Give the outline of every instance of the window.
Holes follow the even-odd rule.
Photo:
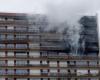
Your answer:
[[[66,56],[68,54],[64,53],[59,53],[59,56]]]
[[[26,79],[15,79],[18,80],[28,80]]]
[[[9,18],[6,20],[10,21],[14,21],[14,19],[13,18]]]
[[[60,69],[60,76],[66,76],[68,74],[66,69]]]
[[[14,26],[7,26],[7,29],[10,30],[14,30]]]
[[[53,76],[57,76],[57,69],[50,69],[50,74],[49,75]]]
[[[90,61],[89,64],[89,66],[96,66],[97,65],[97,61]]]
[[[9,78],[6,80],[15,80],[13,78]]]
[[[7,56],[14,56],[14,52],[8,52]]]
[[[14,35],[13,34],[9,34],[8,36],[7,34],[7,39],[10,40],[14,40]]]
[[[40,44],[38,43],[33,43],[29,44],[29,47],[32,48],[39,48],[40,46]]]
[[[30,51],[29,54],[30,57],[40,57],[40,52],[38,51]]]
[[[79,69],[78,71],[77,69],[77,75],[79,76],[83,75],[87,75],[88,74],[88,70],[83,69]]]
[[[7,48],[14,48],[14,44],[7,44]]]
[[[0,40],[5,40],[5,35],[4,34],[0,34]]]
[[[19,66],[24,66],[28,65],[27,61],[23,60],[25,61],[21,60],[16,60],[16,65]]]
[[[20,49],[21,48],[22,49],[27,48],[27,44],[16,44],[16,48]]]
[[[7,74],[12,75],[14,75],[14,70],[12,69],[8,69]]]
[[[43,66],[44,65],[47,65],[48,64],[47,61],[42,61]]]
[[[36,66],[40,65],[40,61],[36,60],[30,60],[30,65]]]
[[[5,64],[6,66],[5,61],[0,61],[0,66],[5,66]]]
[[[59,80],[56,78],[50,78],[50,80]]]
[[[33,70],[30,70],[30,75],[41,75],[41,74],[40,70],[35,70],[37,69]]]
[[[29,35],[29,39],[36,40],[41,40],[39,39],[40,37],[36,35]]]
[[[49,64],[50,66],[51,67],[57,67],[57,62],[52,61],[51,60]]]
[[[45,57],[46,56],[49,54],[45,51],[43,51],[42,53],[41,51],[41,56]]]
[[[59,63],[60,67],[67,67],[67,62],[61,61],[63,62],[60,61]]]
[[[48,74],[48,70],[42,70],[41,74],[42,72],[42,75],[47,75]]]
[[[5,21],[5,18],[1,17],[0,20],[1,21]]]
[[[30,78],[30,80],[42,80],[39,78],[32,78],[34,79]]]
[[[1,51],[0,52],[0,57],[5,57],[5,52]]]
[[[27,39],[27,36],[26,35],[22,35],[18,34],[20,35],[16,35],[16,39],[21,39],[19,40]]]
[[[6,71],[4,69],[0,69],[0,75],[2,75],[6,74]]]
[[[63,78],[60,79],[63,80],[67,80],[69,79]]]
[[[45,78],[44,78],[43,80],[49,80]]]
[[[79,66],[84,66],[88,65],[87,62],[88,61],[76,61],[76,65]]]
[[[70,61],[69,66],[74,66],[75,65],[74,61]]]
[[[16,75],[28,75],[28,71],[27,70],[17,69],[16,70]]]
[[[5,44],[0,44],[0,48],[5,48]]]
[[[0,30],[3,31],[7,30],[6,29],[6,27],[4,26],[0,26]]]
[[[22,31],[20,32],[27,31],[27,27],[16,27],[15,30],[18,31]]]
[[[58,53],[56,52],[49,52],[48,55],[51,56],[58,56]]]
[[[27,52],[23,52],[19,51],[21,52],[14,52],[16,53],[16,57],[27,57]]]
[[[95,76],[99,74],[99,70],[90,70],[90,74],[91,74]]]
[[[14,66],[14,61],[12,60],[8,60],[8,66]]]

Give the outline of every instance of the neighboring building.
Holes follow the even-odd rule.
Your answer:
[[[99,44],[98,37],[98,33],[97,28],[98,30],[97,25],[97,17],[95,16],[85,16],[80,19],[80,23],[82,24],[82,30],[81,34],[80,38],[81,36],[80,41],[80,45],[81,43],[80,50],[80,54],[87,55],[98,55],[99,51]]]
[[[62,34],[58,33],[51,33],[45,32],[40,28],[48,25],[48,23],[45,16],[43,18],[43,15],[32,15],[30,16],[26,14],[20,13],[0,13],[0,80],[99,80],[100,78],[100,64],[99,59],[98,57],[78,56],[80,57],[74,56],[68,56],[67,51],[69,48],[68,49],[64,46],[67,46],[64,43]]]

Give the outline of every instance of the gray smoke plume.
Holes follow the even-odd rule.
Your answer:
[[[55,0],[54,2],[50,2],[50,0],[46,5],[46,12],[50,22],[51,26],[48,26],[51,28],[56,26],[57,30],[61,32],[63,32],[63,31],[66,27],[68,30],[67,29],[67,34],[64,36],[66,36],[65,40],[66,39],[66,43],[69,43],[71,47],[71,51],[72,55],[73,53],[77,55],[78,47],[79,47],[79,43],[80,33],[82,29],[80,24],[78,22],[81,17],[85,15],[95,15],[96,13],[99,9],[100,5],[99,6],[100,2],[99,0],[57,0],[59,1]],[[67,38],[69,38],[69,42],[67,39]]]
[[[49,0],[45,0],[41,2],[40,0],[37,1],[42,3],[38,3],[42,5],[40,5],[43,9],[43,11],[48,18],[49,24],[46,28],[49,30],[51,30],[57,32],[63,33],[65,29],[67,34],[63,36],[66,36],[64,37],[66,41],[67,44],[68,42],[71,46],[71,48],[73,52],[70,53],[76,53],[77,55],[77,51],[79,44],[78,44],[80,36],[80,33],[82,29],[80,24],[78,22],[81,17],[85,15],[95,15],[95,14],[99,9],[100,11],[100,0],[52,0],[54,1]],[[67,38],[69,38],[69,43],[67,39]]]

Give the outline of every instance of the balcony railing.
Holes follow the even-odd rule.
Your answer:
[[[0,24],[13,24],[24,25],[33,24],[28,22],[29,21],[21,20],[13,20],[11,21],[7,20],[9,21],[6,20],[4,21],[0,21]]]
[[[22,33],[26,34],[30,33],[28,34],[32,33],[31,34],[40,32],[36,30],[21,30],[23,29],[19,30],[9,30],[3,29],[5,30],[0,30],[0,33],[19,33],[24,34]]]
[[[17,56],[10,56],[4,57],[0,56],[0,59],[14,59],[12,58],[17,59],[36,59],[49,60],[61,60],[74,61],[81,61],[79,60],[84,61],[99,61],[100,59],[100,57],[94,56],[65,56],[67,55],[61,56],[57,55],[49,56],[46,55],[42,56],[34,57],[36,56],[30,56],[24,55],[26,56],[21,55],[19,56],[15,55]],[[77,62],[76,64],[78,65]]]

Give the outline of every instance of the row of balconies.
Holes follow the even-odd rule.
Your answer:
[[[38,33],[40,31],[38,30],[22,30],[24,29],[17,30],[13,30],[7,29],[9,30],[5,29],[1,29],[0,32],[1,33],[19,33],[24,34],[22,33],[26,34],[30,33],[34,34],[32,33]]]
[[[52,56],[48,55],[49,56],[46,55],[40,56],[40,54],[38,55],[32,55],[30,54],[29,56],[20,54],[21,55],[17,55],[17,52],[15,57],[13,52],[13,55],[9,55],[5,57],[5,54],[3,55],[4,54],[0,55],[0,59],[27,59],[40,60],[38,59],[43,60],[60,60],[73,61],[81,61],[79,60],[84,61],[92,61],[90,60],[95,61],[99,61],[100,59],[99,57],[95,56],[73,56],[59,55],[50,55]],[[37,52],[37,54],[38,54],[38,53]]]
[[[0,48],[1,51],[38,51],[39,50],[44,51],[42,50],[47,51],[52,50],[50,51],[54,50],[52,51],[56,50],[54,51],[61,50],[66,50],[63,48],[57,47],[59,48],[55,47],[37,47],[25,48],[21,47],[23,48],[19,47],[21,48]]]
[[[100,62],[98,62],[98,65],[96,61],[95,62],[89,61],[91,62],[85,61],[76,61],[76,65],[75,63],[69,63],[65,61],[59,61],[59,63],[56,61],[50,61],[47,63],[46,61],[44,65],[44,63],[42,64],[40,64],[40,61],[34,62],[36,61],[29,61],[29,63],[26,61],[21,60],[23,61],[20,60],[19,62],[17,59],[15,64],[13,60],[8,61],[10,60],[6,61],[9,63],[5,63],[5,61],[0,61],[0,66],[6,66],[11,67],[9,66],[16,67],[20,66],[29,67],[34,67],[38,66],[42,67],[45,66],[43,67],[53,68],[51,67],[55,68],[59,67],[57,68],[67,68],[65,69],[70,68],[100,68]],[[74,60],[73,62],[75,62]],[[70,62],[71,62],[71,61],[70,60]],[[83,63],[83,64],[82,65],[82,63]],[[85,63],[85,64],[84,65],[84,63]]]
[[[65,74],[67,75],[63,74],[57,75],[54,73],[49,74],[51,75],[43,75],[45,74],[37,75],[31,75],[27,74],[29,75],[25,74],[20,74],[22,75],[18,74],[7,74],[5,75],[1,74],[0,77],[14,78],[38,78],[36,77],[41,78],[80,78],[78,79],[83,78],[100,78],[100,75],[95,75],[95,76],[91,74],[87,74],[82,76],[78,76],[75,74]]]
[[[11,24],[24,25],[29,25],[27,24],[31,25],[34,23],[32,22],[33,21],[29,22],[26,20],[3,20],[5,21],[0,21],[0,24]]]
[[[86,70],[84,69],[91,70],[98,70],[99,72],[100,65],[99,67],[95,66],[76,66],[78,67],[74,66],[68,67],[62,66],[64,67],[60,66],[62,67],[57,67],[53,66],[55,67],[50,66],[52,67],[44,66],[40,65],[42,66],[35,66],[37,65],[34,66],[30,65],[32,66],[28,65],[30,66],[23,65],[17,66],[6,66],[2,65],[4,66],[0,65],[1,66],[0,69],[26,69],[24,70],[29,69],[33,69],[31,70],[38,69],[57,69],[61,70],[66,69],[64,70],[73,69],[77,69],[75,70],[81,69]]]
[[[20,37],[15,37],[16,38],[12,37],[12,38],[6,38],[4,37],[4,38],[0,38],[0,41],[6,41],[7,42],[7,41],[12,41],[15,42],[15,41],[20,41],[20,40],[23,40],[23,41],[26,40],[28,43],[30,41],[34,42],[34,41],[40,43],[41,42],[43,45],[44,43],[49,43],[49,42],[52,42],[50,44],[54,43],[55,45],[57,43],[61,44],[61,42],[62,40],[55,40],[55,39],[49,40],[49,39],[46,40],[46,39],[41,39],[39,37],[34,37],[35,36],[27,38],[27,37],[20,36]],[[55,42],[55,43],[54,42]]]

